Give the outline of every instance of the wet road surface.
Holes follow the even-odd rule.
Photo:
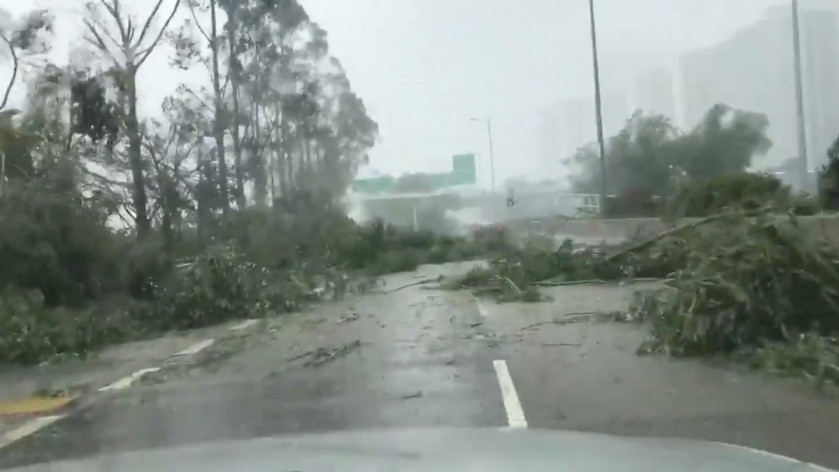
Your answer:
[[[447,292],[416,286],[389,293],[371,294],[321,306],[298,314],[257,323],[245,330],[233,331],[194,356],[177,356],[127,389],[93,395],[62,419],[0,450],[0,468],[133,450],[258,437],[341,430],[424,427],[521,427],[591,431],[614,434],[690,438],[726,442],[756,448],[839,469],[839,437],[833,433],[839,421],[839,401],[801,382],[692,361],[637,356],[634,351],[646,334],[641,326],[604,321],[593,315],[624,309],[635,286],[580,286],[551,289],[552,303],[497,305],[490,301],[477,302],[469,292]],[[423,274],[399,274],[387,278],[389,291],[427,277],[464,269],[423,268]]]
[[[1,450],[0,468],[124,451],[212,441],[312,432],[397,427],[467,426],[504,427],[508,423],[493,362],[497,355],[497,344],[483,329],[481,318],[471,295],[465,292],[442,292],[413,287],[390,294],[370,295],[313,309],[309,312],[268,322],[219,341],[192,360],[178,359],[126,390],[96,396],[62,420]],[[412,276],[393,279],[392,287],[411,282]]]

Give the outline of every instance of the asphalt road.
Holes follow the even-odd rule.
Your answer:
[[[562,287],[551,292],[554,303],[496,305],[488,301],[479,302],[468,292],[446,292],[415,286],[388,293],[366,295],[233,331],[192,355],[176,356],[128,388],[93,394],[63,418],[0,449],[0,468],[127,451],[224,440],[341,430],[446,426],[513,427],[579,430],[628,435],[682,437],[726,442],[756,448],[839,469],[839,439],[834,430],[839,421],[839,402],[802,383],[700,363],[656,357],[638,357],[634,351],[645,334],[641,327],[600,321],[585,314],[623,309],[634,288],[622,286]],[[388,290],[443,273],[463,269],[424,268],[422,274],[401,274],[388,278]]]
[[[493,361],[497,360],[497,343],[484,331],[481,317],[470,294],[463,292],[432,292],[414,286],[391,294],[370,295],[329,305],[261,325],[223,339],[189,359],[183,355],[128,389],[97,394],[63,419],[0,450],[0,468],[132,450],[222,440],[325,431],[397,427],[470,426],[501,427],[509,425]],[[408,274],[390,279],[393,288],[416,280]]]

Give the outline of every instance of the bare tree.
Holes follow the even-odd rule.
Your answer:
[[[212,132],[216,145],[216,153],[219,176],[219,189],[223,212],[226,216],[229,209],[228,168],[226,160],[224,139],[229,120],[229,114],[225,108],[224,101],[224,89],[226,84],[222,86],[220,68],[220,48],[223,37],[219,34],[218,17],[218,0],[186,0],[194,23],[201,35],[209,46],[210,55],[208,68],[211,76],[213,93],[214,113]],[[196,11],[200,12],[209,11],[210,17],[209,28],[202,27]],[[194,51],[196,45],[191,41],[182,41],[183,46]],[[191,51],[187,54],[198,55],[200,53]]]
[[[118,76],[118,86],[127,109],[123,111],[125,119],[124,125],[129,142],[129,161],[133,182],[133,201],[135,209],[134,219],[138,237],[142,238],[150,232],[151,226],[148,214],[147,199],[142,151],[142,138],[137,113],[137,99],[136,78],[138,70],[159,44],[172,19],[178,10],[181,0],[175,0],[165,21],[156,33],[151,33],[153,23],[160,13],[164,0],[157,0],[152,11],[140,27],[131,15],[123,11],[121,0],[101,0],[87,4],[89,15],[84,21],[86,29],[85,40],[104,54],[112,64]],[[100,19],[102,9],[109,24]]]

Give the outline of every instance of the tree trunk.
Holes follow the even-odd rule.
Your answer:
[[[242,165],[242,154],[239,130],[239,66],[235,47],[237,39],[236,34],[236,17],[234,7],[228,9],[227,33],[230,57],[228,69],[231,85],[231,92],[233,104],[231,123],[231,132],[233,140],[236,187],[236,202],[240,210],[244,209],[246,204],[244,192],[244,177]]]
[[[135,209],[135,224],[138,237],[142,239],[148,235],[151,229],[147,211],[147,199],[143,161],[141,151],[141,138],[137,113],[136,72],[134,65],[129,63],[126,72],[126,88],[128,103],[128,112],[126,122],[126,129],[129,139],[129,163],[133,180],[133,202]]]
[[[261,146],[260,125],[260,118],[258,97],[254,93],[253,102],[254,113],[253,126],[253,146],[251,159],[252,165],[254,188],[254,197],[256,205],[263,208],[267,205],[268,189],[267,169],[264,160],[263,147]]]
[[[197,231],[199,241],[203,242],[208,239],[208,228],[211,212],[211,202],[209,201],[208,188],[212,183],[208,181],[205,157],[199,145],[197,158],[198,182],[195,189],[195,195],[197,219]]]
[[[280,128],[281,134],[281,147],[283,159],[282,162],[285,175],[285,183],[284,194],[293,194],[295,187],[294,179],[295,181],[293,156],[289,145],[288,126],[284,116],[283,115]]]
[[[280,116],[280,105],[274,106],[274,163],[275,167],[274,172],[276,175],[278,185],[274,190],[274,198],[275,200],[283,195],[288,187],[286,187],[285,166],[285,144],[283,141],[283,134],[282,130],[285,125],[284,121]]]
[[[224,142],[224,125],[223,118],[224,112],[222,104],[218,52],[219,54],[216,9],[216,2],[213,0],[210,3],[211,19],[211,42],[212,66],[215,114],[213,126],[213,133],[216,144],[219,175],[219,189],[222,202],[222,210],[225,217],[229,210],[229,194],[227,177],[228,173],[226,161]]]

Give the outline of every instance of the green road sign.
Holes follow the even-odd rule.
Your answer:
[[[414,178],[421,176],[427,179],[429,190],[436,191],[453,186],[464,185],[474,185],[477,181],[475,157],[472,153],[452,156],[452,171],[447,173],[437,173],[413,174]],[[398,179],[390,176],[354,180],[352,186],[353,192],[369,195],[375,195],[393,193]]]
[[[452,175],[453,185],[457,185],[476,184],[477,182],[475,154],[463,154],[453,156],[452,161]]]

